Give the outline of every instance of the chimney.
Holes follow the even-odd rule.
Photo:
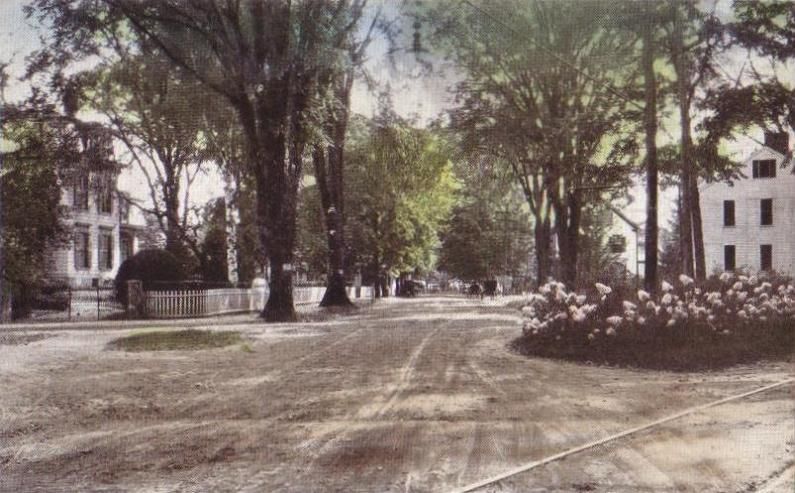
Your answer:
[[[789,151],[789,136],[787,132],[779,132],[765,131],[764,136],[764,145],[786,156]]]

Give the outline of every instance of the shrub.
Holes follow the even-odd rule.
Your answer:
[[[115,280],[115,286],[117,297],[122,303],[126,303],[127,297],[127,280],[141,280],[145,289],[150,289],[158,283],[182,281],[185,277],[180,261],[174,255],[164,250],[150,249],[140,251],[123,262],[120,267]]]
[[[611,287],[597,283],[591,293],[568,293],[563,283],[551,282],[541,287],[521,309],[524,317],[523,336],[515,343],[521,351],[530,354],[635,366],[684,370],[721,367],[771,356],[791,356],[795,338],[795,288],[789,279],[772,274],[749,275],[724,273],[709,280],[700,286],[687,276],[681,276],[675,283],[663,282],[660,292],[655,297],[641,290],[630,300],[617,295]]]
[[[32,305],[33,309],[42,310],[47,310],[64,311],[69,309],[69,285],[65,282],[53,282],[44,285],[37,289],[34,296]]]

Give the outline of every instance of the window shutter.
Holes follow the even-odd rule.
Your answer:
[[[760,204],[760,214],[761,218],[760,225],[773,225],[773,199],[761,199]]]
[[[724,245],[724,271],[731,271],[735,270],[736,266],[736,250],[734,245]]]
[[[761,270],[772,270],[772,245],[766,244],[768,245],[760,245],[760,264]]]
[[[73,235],[73,262],[75,270],[80,268],[78,260],[79,259],[80,245],[81,241],[79,232],[75,232]]]
[[[759,176],[759,161],[753,161],[752,166],[753,166],[752,175],[753,178],[758,178]]]
[[[730,201],[726,200],[728,201],[724,201],[724,226],[735,226],[735,205],[734,201]]]

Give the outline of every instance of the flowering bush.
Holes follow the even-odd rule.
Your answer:
[[[632,299],[618,299],[610,286],[598,283],[586,294],[567,291],[566,286],[558,282],[547,283],[529,298],[522,310],[524,320],[523,335],[518,342],[520,349],[527,353],[576,359],[600,360],[609,363],[642,366],[688,369],[715,367],[758,359],[770,355],[791,355],[795,332],[795,285],[786,278],[773,275],[750,275],[723,273],[700,286],[687,276],[682,275],[674,282],[662,281],[659,294],[653,295],[640,289]]]

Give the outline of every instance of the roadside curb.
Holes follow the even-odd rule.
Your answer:
[[[118,330],[165,327],[194,327],[212,325],[218,326],[254,324],[265,324],[257,312],[246,312],[195,318],[151,319],[125,320],[104,320],[20,323],[0,324],[0,333],[37,331],[92,330]],[[296,311],[301,314],[310,314],[322,310],[317,304],[296,304]],[[370,299],[355,302],[356,306],[366,307],[370,306]]]

